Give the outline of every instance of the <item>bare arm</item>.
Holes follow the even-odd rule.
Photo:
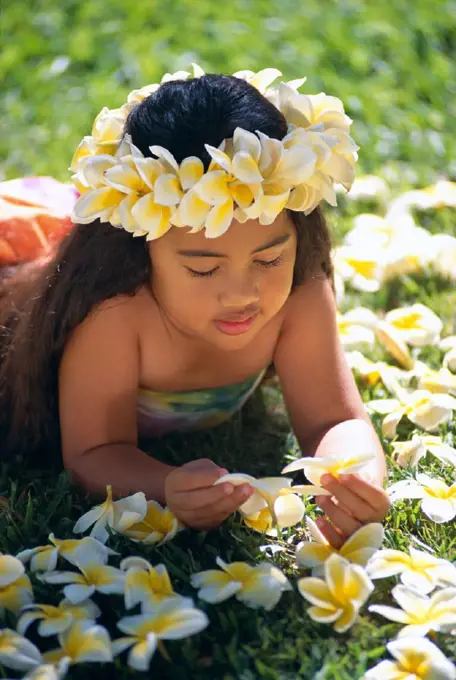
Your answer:
[[[92,492],[104,494],[107,484],[111,484],[114,495],[123,496],[142,489],[148,498],[163,503],[165,479],[175,466],[167,465],[156,460],[139,449],[136,415],[136,398],[138,383],[138,340],[131,300],[119,298],[105,302],[74,331],[64,351],[59,372],[59,407],[63,458],[65,467],[76,481]]]

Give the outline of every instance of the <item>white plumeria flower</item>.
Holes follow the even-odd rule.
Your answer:
[[[75,564],[78,554],[81,550],[85,553],[89,550],[109,555],[117,555],[118,553],[92,537],[85,537],[81,539],[57,539],[52,532],[49,537],[50,544],[20,551],[16,556],[24,565],[30,559],[30,569],[33,571],[53,571],[57,565],[59,555],[63,556],[69,563]]]
[[[435,393],[447,393],[456,395],[456,376],[448,368],[443,366],[438,370],[433,370],[423,362],[416,360],[415,365],[410,377],[416,376],[418,379],[418,388],[428,390]]]
[[[392,458],[396,460],[397,464],[402,467],[410,466],[415,467],[428,451],[442,462],[451,465],[456,466],[456,449],[443,442],[440,436],[428,435],[421,435],[414,433],[411,440],[403,441],[396,441],[391,444],[393,448]]]
[[[420,551],[410,545],[408,554],[402,551],[390,549],[380,550],[373,555],[367,564],[366,571],[372,580],[386,578],[398,574],[403,585],[422,594],[426,595],[440,585],[451,585],[456,587],[456,566],[445,559],[438,558],[425,551]]]
[[[130,609],[140,602],[143,611],[152,608],[160,601],[167,598],[179,598],[184,601],[188,606],[192,606],[193,602],[191,598],[185,598],[174,591],[171,582],[166,566],[163,564],[159,564],[154,567],[144,558],[135,556],[131,556],[122,560],[120,564],[120,569],[125,572],[125,581],[124,585],[125,601],[125,608]]]
[[[354,455],[348,450],[346,451],[323,457],[302,457],[285,466],[281,472],[283,474],[303,469],[307,478],[315,485],[319,488],[321,477],[326,474],[330,474],[337,478],[341,475],[356,472],[362,479],[370,480],[370,473],[369,464],[375,461],[376,457],[375,453],[367,452]],[[317,495],[321,495],[320,490]]]
[[[134,541],[148,544],[157,543],[163,543],[172,539],[177,533],[185,528],[174,515],[168,507],[163,507],[157,502],[153,500],[148,500],[146,514],[140,521],[133,524],[126,529],[122,533]]]
[[[377,325],[375,329],[375,334],[378,341],[390,355],[394,357],[401,367],[408,370],[412,369],[414,365],[414,360],[410,353],[409,349],[406,343],[403,339],[401,335],[393,325],[382,319]]]
[[[383,179],[378,176],[370,174],[366,174],[355,179],[350,190],[346,195],[347,200],[373,199],[374,198],[383,203],[389,198],[391,191],[390,187]]]
[[[25,675],[22,680],[62,680],[67,673],[71,661],[67,658],[62,658],[57,665],[51,664],[41,664]]]
[[[135,670],[144,671],[149,669],[150,662],[160,640],[170,640],[181,639],[201,632],[210,623],[207,615],[202,611],[196,608],[188,606],[183,606],[182,602],[173,598],[164,600],[157,604],[154,609],[140,615],[122,618],[118,621],[117,627],[128,636],[114,640],[112,644],[114,655],[118,655],[127,648],[131,648],[127,660],[128,665]]]
[[[17,629],[20,634],[24,635],[30,624],[36,620],[40,620],[38,627],[38,634],[43,637],[61,633],[65,631],[77,620],[89,620],[93,622],[102,614],[98,606],[90,600],[84,600],[81,604],[77,605],[72,604],[69,600],[65,599],[56,606],[45,604],[36,604],[28,605],[23,608],[21,616],[17,624]]]
[[[210,603],[219,603],[234,595],[247,606],[254,608],[262,607],[268,611],[272,610],[280,599],[282,592],[293,589],[285,575],[276,567],[268,563],[262,563],[254,566],[241,562],[226,563],[218,556],[216,562],[222,570],[211,569],[192,574],[190,578],[191,585],[199,589],[198,598]]]
[[[387,650],[397,661],[384,660],[366,672],[360,680],[456,680],[456,667],[441,651],[436,645],[426,638],[410,636],[391,641],[386,644]]]
[[[267,477],[258,479],[252,476],[241,473],[228,473],[215,480],[214,485],[226,482],[236,485],[248,483],[254,488],[254,493],[238,508],[247,523],[253,528],[271,535],[275,535],[272,525],[277,524],[279,528],[293,526],[302,520],[305,510],[303,501],[295,494],[320,495],[330,495],[324,488],[308,485],[301,485],[291,486],[293,479],[281,477]]]
[[[48,663],[57,664],[64,658],[68,659],[71,665],[80,663],[93,662],[100,663],[113,661],[113,652],[111,642],[108,631],[102,625],[93,625],[92,621],[81,620],[76,622],[68,629],[58,636],[60,647],[56,649],[43,653],[43,659]]]
[[[456,409],[456,399],[449,394],[433,393],[426,390],[416,390],[411,393],[397,385],[396,390],[397,398],[369,400],[365,405],[366,409],[386,416],[382,423],[382,433],[384,437],[392,439],[396,436],[396,428],[404,415],[414,424],[428,432],[438,431],[440,425],[447,423],[452,419],[453,410]]]
[[[324,563],[333,554],[338,554],[350,562],[364,566],[368,563],[369,559],[379,550],[384,538],[384,532],[383,525],[379,523],[368,523],[352,534],[338,550],[331,545],[312,519],[307,516],[306,521],[307,527],[315,540],[300,542],[296,548],[296,558],[299,568],[312,568],[312,576],[324,576]]]
[[[378,322],[376,316],[369,308],[357,307],[349,311],[343,315],[337,311],[337,324],[339,337],[343,346],[346,350],[358,348],[367,349],[371,348],[375,341],[375,335],[374,330]]]
[[[345,351],[345,357],[350,368],[355,369],[360,376],[370,385],[375,385],[381,380],[390,376],[401,378],[406,372],[398,367],[388,364],[383,361],[374,362],[366,357],[359,350]]]
[[[15,631],[7,628],[0,629],[0,664],[5,666],[14,670],[28,670],[37,666],[41,663],[41,654],[37,647],[31,642]]]
[[[0,615],[4,609],[16,613],[25,605],[30,604],[33,600],[33,589],[29,578],[25,573],[24,566],[21,561],[12,555],[7,555],[0,553]]]
[[[122,533],[134,524],[141,521],[145,516],[147,512],[147,501],[144,492],[138,492],[130,496],[121,499],[117,501],[113,501],[112,496],[112,489],[111,485],[107,485],[107,497],[104,503],[96,506],[79,518],[73,528],[74,533],[81,533],[85,531],[93,525],[90,535],[103,543],[109,538],[109,534],[106,528],[107,525],[114,530]]]
[[[425,636],[431,631],[439,631],[446,632],[456,625],[456,588],[450,587],[438,590],[430,596],[423,595],[402,585],[396,585],[390,593],[402,609],[392,607],[384,605],[369,605],[368,610],[379,614],[390,620],[407,625],[398,632],[398,637],[403,637],[411,635]]]
[[[452,281],[456,281],[456,238],[448,234],[441,233],[432,235],[432,243],[434,250],[433,255],[434,255],[432,263],[435,270],[442,276],[447,278]]]
[[[416,475],[416,480],[410,479],[397,481],[387,488],[387,491],[391,504],[401,499],[421,499],[421,510],[433,521],[437,523],[447,522],[453,519],[456,515],[456,481],[450,487],[442,480],[431,477],[423,472]]]
[[[363,246],[358,245],[342,245],[334,248],[333,254],[334,268],[344,281],[349,281],[354,288],[361,291],[374,292],[379,290],[383,279],[385,265],[381,258],[382,256],[378,249],[374,250],[373,248],[367,249]]]
[[[297,583],[299,593],[313,605],[306,611],[312,619],[321,623],[333,623],[334,630],[339,633],[345,632],[355,623],[360,609],[374,589],[374,585],[370,580],[364,568],[356,564],[352,564],[343,557],[337,554],[332,554],[324,563],[325,580],[311,576],[299,579]]]
[[[452,373],[456,373],[456,335],[446,337],[441,340],[439,345],[440,349],[447,353],[443,356],[442,364],[444,368],[448,368]]]
[[[385,321],[393,325],[404,341],[408,344],[418,347],[422,347],[429,344],[435,344],[439,342],[443,324],[440,318],[429,308],[421,303],[412,304],[414,305],[399,308],[388,311],[385,316]]]
[[[43,582],[54,584],[68,584],[63,589],[65,597],[73,604],[78,604],[91,597],[95,591],[107,594],[123,594],[124,588],[125,573],[115,567],[106,566],[107,556],[88,554],[83,560],[82,555],[76,564],[80,572],[60,571],[44,572],[36,577]]]

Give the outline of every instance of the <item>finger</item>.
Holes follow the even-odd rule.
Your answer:
[[[340,529],[347,536],[349,536],[361,527],[362,523],[345,513],[340,507],[336,506],[328,496],[319,496],[319,506],[326,514],[335,526]]]
[[[249,484],[244,484],[236,487],[230,485],[234,490],[229,494],[219,494],[219,497],[206,503],[188,508],[188,513],[195,522],[205,518],[207,519],[218,516],[227,516],[237,510],[240,505],[246,501],[253,491]],[[214,493],[212,489],[208,489],[206,496],[207,497]],[[194,494],[197,492],[189,492]]]
[[[201,489],[186,490],[181,492],[176,491],[174,503],[179,505],[183,509],[191,511],[195,511],[199,509],[212,508],[212,513],[214,513],[214,506],[217,505],[227,499],[229,504],[235,502],[232,497],[238,493],[241,487],[236,487],[232,484],[227,482],[219,485],[214,485]],[[246,485],[242,485],[243,489]]]
[[[340,534],[333,525],[330,524],[325,518],[319,517],[316,521],[317,526],[325,537],[334,548],[339,549],[343,544],[346,538]]]
[[[322,486],[333,494],[339,501],[338,506],[344,511],[351,515],[355,518],[362,522],[369,522],[374,513],[372,506],[354,492],[353,490],[331,475],[322,475],[320,482]]]
[[[362,478],[355,474],[341,475],[341,483],[355,493],[373,508],[376,515],[382,515],[384,518],[388,513],[390,505],[390,501],[387,493],[382,487],[362,479]]]
[[[205,488],[212,486],[215,481],[226,472],[225,468],[221,468],[211,461],[207,459],[200,459],[187,464],[181,469],[178,477],[173,484],[173,488],[176,493],[181,489],[187,491]]]

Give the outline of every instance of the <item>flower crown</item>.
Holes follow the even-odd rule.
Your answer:
[[[201,158],[189,155],[179,164],[170,152],[162,146],[153,145],[148,148],[156,158],[145,157],[133,143],[130,135],[123,133],[126,118],[133,108],[167,81],[200,77],[206,73],[193,62],[193,74],[183,71],[164,75],[160,84],[151,84],[130,93],[126,104],[117,109],[103,108],[94,121],[91,136],[85,136],[75,151],[70,168],[74,185],[81,194],[74,206],[71,217],[73,222],[85,224],[97,219],[152,241],[169,230],[171,226],[191,228],[191,233],[205,229],[206,238],[214,238],[224,233],[234,218],[242,223],[250,219],[258,219],[261,224],[271,224],[284,208],[309,214],[323,198],[331,205],[337,205],[334,182],[340,183],[349,191],[354,180],[354,166],[359,148],[348,133],[352,120],[346,115],[341,101],[322,92],[315,95],[305,95],[297,91],[307,78],[283,82],[275,89],[268,87],[282,72],[271,67],[255,73],[246,69],[232,74],[255,87],[282,112],[288,124],[287,135],[281,140],[271,138],[257,129],[255,133],[236,127],[232,138],[223,140],[218,148],[204,144],[212,159],[206,173]]]

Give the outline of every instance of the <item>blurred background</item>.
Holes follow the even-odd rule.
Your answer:
[[[3,0],[0,16],[1,30],[0,72],[2,95],[0,101],[0,181],[28,175],[49,175],[67,183],[70,179],[68,168],[73,152],[83,136],[90,133],[94,118],[104,105],[114,109],[124,103],[129,91],[160,80],[164,73],[190,69],[193,60],[207,72],[231,73],[243,69],[279,68],[285,80],[306,76],[308,81],[299,90],[304,93],[324,92],[340,98],[353,122],[350,133],[360,147],[357,174],[375,173],[400,188],[430,184],[441,177],[456,178],[456,2],[449,0],[395,0],[391,3],[379,0],[236,0],[221,3],[210,0],[136,0],[132,3],[116,0]]]

